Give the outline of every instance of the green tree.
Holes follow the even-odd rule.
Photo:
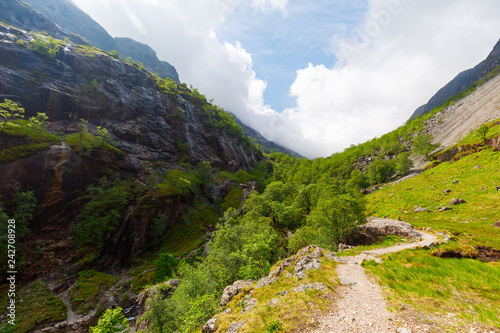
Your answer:
[[[166,226],[167,218],[165,214],[160,214],[155,218],[151,220],[151,225],[149,229],[148,235],[151,239],[151,243],[156,246],[160,245],[162,238],[163,235],[166,229]]]
[[[117,50],[111,50],[113,51],[109,52],[110,56],[116,59],[117,59],[121,58],[119,56],[119,54]]]
[[[157,267],[155,271],[155,274],[157,281],[161,282],[168,278],[172,277],[174,270],[179,263],[180,262],[171,255],[172,254],[166,253],[161,253],[156,261]]]
[[[484,141],[486,141],[487,135],[489,131],[489,127],[485,124],[484,124],[477,130],[476,135],[478,136]]]
[[[219,298],[217,294],[206,294],[193,299],[195,300],[190,301],[186,312],[181,315],[181,320],[182,324],[180,328],[182,333],[187,333],[194,332],[198,328],[205,323],[207,319],[214,315],[219,309]]]
[[[78,252],[87,256],[86,260],[92,261],[100,255],[101,251],[104,246],[105,236],[107,232],[115,230],[119,224],[127,206],[128,198],[128,191],[129,187],[126,182],[116,181],[112,183],[104,177],[99,180],[99,186],[89,185],[84,198],[89,200],[85,205],[79,217],[79,221],[75,228],[76,243]]]
[[[298,230],[292,239],[290,245],[293,250],[297,250],[304,246],[311,244],[315,244],[327,248],[336,249],[339,243],[344,242],[352,233],[356,231],[358,225],[363,223],[365,219],[364,212],[364,205],[362,199],[354,197],[348,194],[344,194],[331,197],[323,197],[319,200],[315,210],[308,216],[308,225]]]
[[[113,146],[117,143],[112,139],[112,138],[107,129],[100,126],[97,126],[95,132],[95,136],[99,138],[101,142],[100,144],[100,148],[102,148],[104,145],[106,143]]]
[[[122,313],[123,309],[120,307],[113,309],[108,309],[101,317],[98,322],[97,326],[91,327],[90,329],[92,333],[118,333],[118,332],[122,333],[131,332],[128,328],[129,326],[127,318]]]
[[[46,123],[44,123],[48,120],[48,116],[45,114],[47,113],[37,113],[37,116],[35,117],[30,117],[29,120],[31,127],[38,133],[44,130],[45,128]]]
[[[23,192],[20,191],[21,188],[19,183],[14,183],[13,187],[15,192],[14,196],[14,200],[17,204],[17,207],[14,213],[13,217],[16,221],[17,236],[22,237],[30,232],[29,226],[29,222],[33,219],[33,215],[35,211],[37,200],[35,196],[33,191],[29,191]]]
[[[423,134],[414,138],[413,142],[413,146],[412,153],[418,156],[424,156],[429,159],[429,154],[440,146],[440,144],[433,144],[432,142],[434,138],[431,134]]]
[[[4,121],[2,127],[2,131],[3,131],[6,125],[7,121],[12,119],[15,118],[20,118],[24,117],[25,110],[19,103],[12,101],[8,99],[4,99],[4,103],[0,103],[0,117],[4,118]]]
[[[234,254],[244,265],[239,270],[239,275],[244,279],[253,279],[257,280],[265,276],[269,271],[272,258],[272,245],[276,240],[276,235],[268,229],[261,233],[253,235],[246,239],[242,249]]]
[[[83,119],[80,119],[77,125],[78,135],[79,133],[79,149],[81,149],[82,141],[84,137],[88,132],[88,121],[82,118]]]
[[[398,155],[396,165],[396,169],[400,174],[404,174],[408,172],[413,166],[413,162],[410,158],[410,154],[407,152],[403,152]]]

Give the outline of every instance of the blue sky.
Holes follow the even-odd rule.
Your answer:
[[[330,47],[332,35],[339,32],[352,30],[362,19],[366,11],[366,1],[350,1],[340,0],[338,1],[289,1],[284,11],[274,11],[263,14],[259,9],[252,7],[249,3],[236,9],[233,15],[228,18],[221,27],[217,34],[221,39],[233,43],[239,41],[252,56],[254,63],[253,68],[259,78],[267,82],[267,88],[264,94],[264,100],[274,109],[280,111],[294,106],[295,101],[288,93],[290,87],[295,79],[297,70],[307,67],[309,62],[333,66],[337,60]]]
[[[166,60],[176,67],[182,81],[192,85],[270,140],[292,149],[307,157],[328,156],[349,146],[370,140],[402,125],[420,105],[426,103],[431,96],[460,72],[474,66],[486,57],[500,37],[500,0],[351,0],[209,0],[73,0],[76,4],[90,15],[114,37],[130,37],[151,46],[162,60]]]

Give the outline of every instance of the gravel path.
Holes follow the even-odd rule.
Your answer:
[[[332,332],[353,333],[364,332],[368,333],[375,332],[390,332],[407,333],[413,331],[409,328],[402,326],[396,322],[394,315],[388,312],[386,302],[382,295],[382,289],[378,284],[373,282],[368,279],[364,269],[360,264],[365,260],[375,260],[380,261],[377,256],[384,254],[396,252],[420,246],[427,246],[436,241],[437,237],[428,233],[420,232],[422,236],[421,241],[406,244],[396,245],[391,247],[366,251],[357,256],[351,257],[337,257],[336,261],[340,263],[337,267],[337,271],[341,284],[339,291],[339,297],[334,310],[319,319],[319,324],[317,329],[309,331],[316,333]]]

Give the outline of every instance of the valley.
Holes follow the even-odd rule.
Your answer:
[[[500,210],[500,106],[499,43],[468,86],[447,96],[445,88],[437,95],[446,102],[408,120],[404,125],[380,137],[323,158],[307,159],[266,139],[190,85],[182,83],[174,67],[158,58],[153,48],[130,39],[112,37],[87,15],[65,0],[44,2],[0,1],[0,117],[0,221],[1,257],[9,257],[9,224],[16,223],[16,262],[1,261],[0,305],[4,309],[15,300],[16,315],[11,324],[8,310],[0,314],[0,332],[100,332],[208,333],[217,332],[500,332]],[[75,22],[59,16],[58,4],[92,27],[90,38],[70,32]],[[16,297],[8,296],[10,285],[7,275],[16,268]]]

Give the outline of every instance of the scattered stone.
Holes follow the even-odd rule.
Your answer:
[[[492,225],[495,227],[500,228],[500,221],[498,221]]]
[[[276,299],[273,299],[269,301],[268,302],[268,306],[272,307],[276,307],[280,300],[279,298],[274,298]]]
[[[227,331],[225,332],[228,333],[234,333],[238,332],[239,329],[245,325],[247,321],[243,321],[245,322],[232,322]]]
[[[208,256],[210,249],[210,242],[207,242],[204,248],[202,255],[203,258],[206,258]]]
[[[305,271],[313,269],[318,270],[316,269],[320,269],[321,265],[321,264],[320,260],[315,258],[311,255],[307,255],[303,257],[298,259],[295,263],[295,274]]]
[[[336,258],[336,252],[327,252],[326,255],[325,255],[328,260],[332,260],[333,262],[334,258]]]
[[[447,189],[442,192],[445,194],[451,193],[451,189]]]
[[[434,248],[437,246],[432,242],[427,245],[422,246],[422,248],[427,250],[428,249]]]
[[[222,296],[221,295],[220,306],[222,307],[226,306],[233,298],[236,295],[243,289],[251,286],[255,282],[251,280],[239,280],[228,286],[224,289]]]
[[[497,186],[496,189],[498,191],[500,191],[500,186]]]
[[[351,286],[357,284],[357,282],[350,280],[346,278],[340,278],[340,284],[342,285]]]
[[[251,298],[245,302],[245,306],[244,307],[241,311],[241,313],[246,313],[252,310],[257,305],[258,301],[257,299],[253,298]]]
[[[301,285],[293,290],[295,291],[293,292],[302,292],[308,290],[313,290],[326,291],[327,287],[322,283],[317,283],[316,281],[316,283],[305,285]]]
[[[223,311],[224,314],[228,314],[232,312],[232,309],[230,308],[228,308]]]
[[[460,182],[457,180],[452,181],[453,184],[456,184]]]
[[[346,245],[348,244],[339,243],[338,248],[338,252],[340,252],[345,251],[345,250],[354,248],[354,246]]]
[[[397,333],[412,333],[412,331],[410,329],[406,328],[398,328]]]
[[[414,213],[427,212],[429,212],[429,209],[417,206],[415,206],[414,211]]]
[[[440,213],[441,212],[453,210],[451,209],[453,208],[446,206],[439,209]]]
[[[474,166],[473,170],[477,170],[481,167],[479,165],[475,165],[477,166]]]
[[[202,329],[202,332],[205,333],[211,333],[216,331],[216,327],[217,319],[215,318],[211,318],[213,319],[208,320],[204,325]]]
[[[284,290],[279,294],[284,297],[288,294],[288,291],[287,290]]]
[[[450,201],[449,205],[451,205],[451,206],[465,203],[467,202],[463,199],[458,198],[454,198]]]
[[[66,327],[67,325],[67,321],[64,321],[57,323],[55,326],[56,329],[60,329]]]
[[[413,190],[415,188],[409,188],[406,190]]]
[[[178,286],[181,282],[181,280],[179,279],[171,279],[165,283],[168,285],[170,285],[174,287],[178,287]]]

